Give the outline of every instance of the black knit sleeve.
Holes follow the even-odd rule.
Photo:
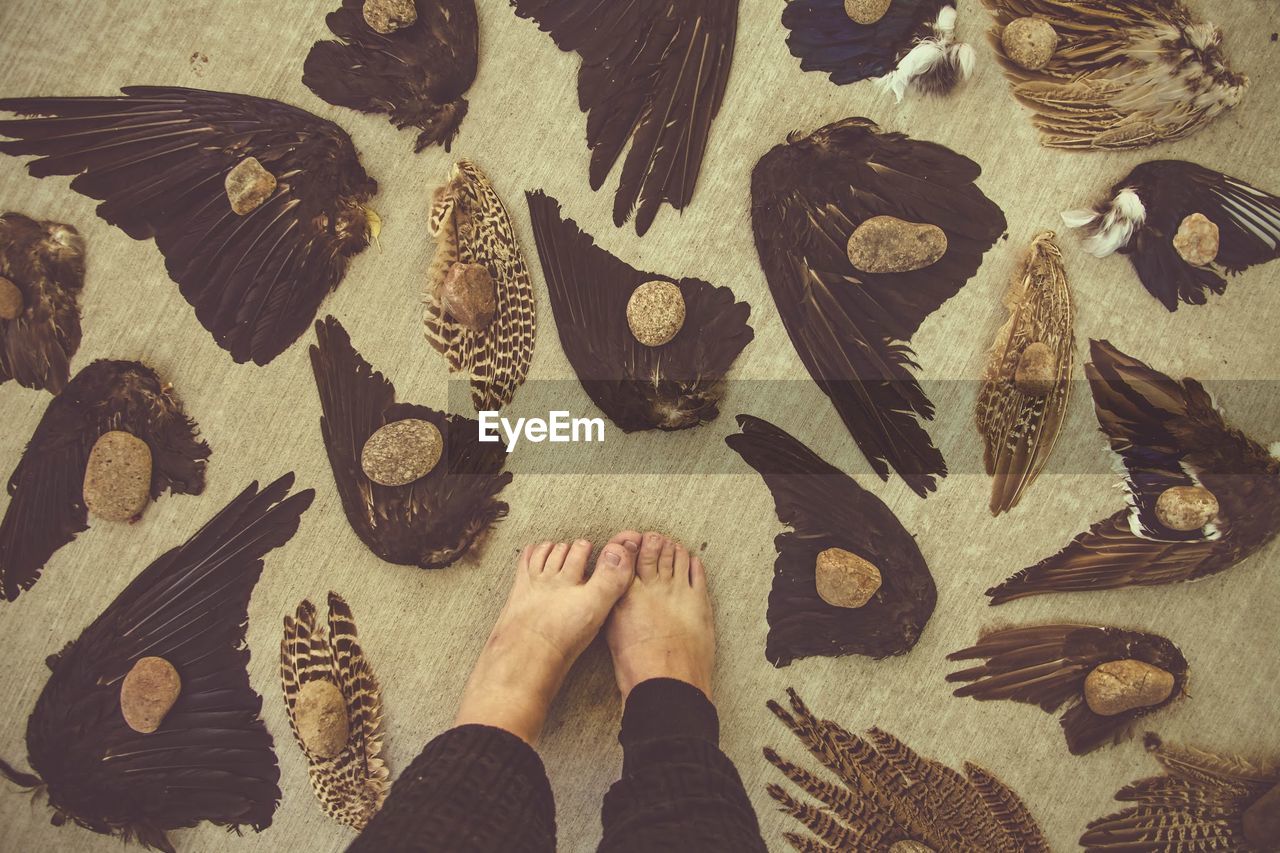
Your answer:
[[[518,853],[552,853],[555,849],[555,820],[553,795],[540,758],[530,746],[508,731],[481,725],[465,725],[450,730],[433,739],[394,784],[383,807],[348,849],[347,853],[492,853],[497,850]]]
[[[603,838],[599,848],[600,853],[648,853],[659,850],[688,850],[703,853],[743,853],[766,850],[753,810],[734,765],[718,748],[718,719],[714,706],[698,688],[674,679],[654,679],[635,686],[627,700],[620,737],[624,752],[623,776],[606,795],[603,811]]]

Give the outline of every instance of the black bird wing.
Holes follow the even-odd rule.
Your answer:
[[[83,495],[83,479],[90,451],[102,433],[123,429],[146,442],[152,453],[151,498],[156,499],[166,490],[176,494],[200,494],[204,488],[204,466],[212,450],[199,438],[196,423],[184,414],[181,405],[152,369],[138,362],[98,360],[83,369],[50,402],[7,485],[11,499],[0,524],[0,589],[10,602],[35,583],[52,554],[89,526]]]
[[[748,321],[750,305],[735,301],[732,290],[692,278],[678,279],[637,270],[604,250],[572,220],[562,218],[558,202],[540,191],[527,194],[536,242],[562,345],[590,398],[624,431],[655,429],[673,430],[696,426],[716,418],[726,372],[754,335]],[[627,302],[637,285],[654,280],[670,281],[680,288],[686,307],[685,323],[672,341],[657,348],[640,344],[630,332],[626,317]]]
[[[518,16],[534,20],[563,51],[576,51],[582,58],[578,87],[580,108],[587,113],[587,143],[592,155],[589,180],[593,189],[598,190],[630,142],[614,204],[614,223],[620,227],[635,211],[637,235],[646,233],[663,201],[682,210],[691,200],[706,149],[710,128],[723,99],[733,55],[737,24],[738,0],[634,0],[608,4],[597,0],[511,0]]]
[[[1123,252],[1127,253],[1145,288],[1171,312],[1177,309],[1179,301],[1197,305],[1206,304],[1208,292],[1221,294],[1227,285],[1221,271],[1234,273],[1280,257],[1280,199],[1240,180],[1187,161],[1161,160],[1141,164],[1114,188],[1116,192],[1126,187],[1137,187],[1146,210],[1146,221]],[[1219,255],[1209,266],[1195,266],[1182,259],[1172,242],[1184,218],[1199,212],[1219,227]]]
[[[71,188],[101,202],[96,213],[138,241],[154,237],[170,275],[215,341],[239,362],[269,363],[304,332],[326,294],[338,285],[350,256],[367,246],[369,225],[363,205],[376,191],[376,183],[364,173],[349,137],[337,125],[277,101],[236,94],[179,88],[127,87],[114,97],[0,99],[0,110],[41,118],[0,120],[0,134],[14,138],[0,143],[0,153],[41,156],[27,166],[32,176],[75,175]],[[225,191],[225,177],[232,168],[252,155],[279,181],[273,196],[244,217],[233,212]]]
[[[934,408],[914,377],[915,357],[908,343],[921,322],[961,288],[1006,227],[1003,212],[972,183],[982,171],[976,163],[937,144],[913,140],[901,134],[883,133],[868,119],[849,118],[774,148],[754,167],[752,220],[757,250],[783,324],[811,376],[829,398],[876,473],[886,480],[891,467],[921,496],[936,488],[935,477],[946,476],[946,463],[917,418],[931,419]],[[909,273],[871,274],[855,270],[847,255],[847,241],[858,224],[879,214],[939,226],[949,239],[946,254],[932,266]]]
[[[992,631],[983,636],[976,645],[948,655],[950,661],[985,659],[984,663],[947,675],[948,682],[965,682],[953,692],[958,697],[970,696],[979,700],[1008,700],[1037,705],[1050,714],[1069,702],[1070,706],[1060,720],[1071,754],[1082,755],[1125,735],[1132,720],[1158,710],[1179,698],[1185,688],[1188,666],[1177,646],[1160,636],[1108,627],[1057,624]],[[1090,671],[1103,663],[1126,659],[1139,660],[1171,673],[1176,681],[1171,695],[1159,704],[1108,716],[1095,714],[1084,701],[1084,682]]]
[[[27,741],[30,763],[43,779],[52,806],[86,828],[172,851],[164,831],[208,821],[231,828],[248,825],[259,831],[269,826],[280,795],[272,738],[259,717],[261,698],[250,686],[246,667],[250,652],[244,644],[250,595],[261,573],[265,554],[290,540],[314,495],[311,489],[286,497],[294,479],[291,473],[261,490],[254,482],[184,544],[165,553],[139,574],[78,638],[50,660],[51,675],[28,722]],[[125,724],[120,708],[121,681],[136,661],[145,656],[161,656],[175,667],[181,680],[181,693],[156,732],[142,735]]]
[[[415,405],[395,403],[395,387],[355,351],[346,330],[332,316],[316,323],[317,342],[309,351],[322,406],[321,430],[343,508],[354,531],[373,553],[392,563],[442,569],[459,559],[482,533],[507,514],[508,505],[495,498],[513,477],[502,469],[507,455],[501,443],[479,443],[477,421]],[[441,460],[430,473],[403,486],[383,486],[367,478],[359,462],[365,442],[383,425],[409,417],[434,423],[445,440]]]
[[[390,34],[378,33],[363,18],[363,0],[342,0],[342,6],[326,17],[326,23],[337,39],[315,42],[304,64],[303,84],[329,103],[369,113],[386,113],[398,128],[418,128],[415,153],[436,142],[448,151],[467,107],[462,97],[474,81],[477,72],[479,39],[477,15],[474,0],[416,0],[417,22]]]
[[[930,26],[948,0],[894,0],[881,19],[870,25],[857,24],[845,13],[844,0],[787,0],[782,16],[782,24],[790,31],[786,42],[792,55],[800,59],[802,70],[828,72],[831,82],[840,85],[887,74],[895,68],[899,55],[909,49],[915,40],[931,32]]]
[[[23,312],[13,320],[0,319],[0,384],[14,378],[21,386],[48,390],[56,395],[68,381],[70,361],[82,341],[78,296],[84,282],[84,248],[82,239],[73,227],[51,222],[39,222],[17,213],[0,214],[0,275],[10,280],[23,296]]]
[[[757,417],[738,415],[742,432],[726,437],[726,443],[763,477],[773,496],[779,520],[792,529],[774,538],[778,553],[767,615],[770,627],[765,657],[776,666],[783,666],[800,657],[860,654],[878,659],[907,652],[915,645],[936,604],[936,586],[915,540],[886,505],[844,473],[831,466],[786,432]],[[836,547],[852,552],[879,568],[883,584],[867,605],[854,609],[831,606],[818,595],[815,583],[815,562],[819,552]]]

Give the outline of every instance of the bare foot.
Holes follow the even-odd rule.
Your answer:
[[[508,730],[532,745],[539,738],[549,706],[573,663],[596,636],[612,608],[632,582],[640,535],[623,533],[615,536],[601,552],[591,577],[584,576],[592,545],[584,539],[571,544],[546,542],[526,547],[520,557],[509,597],[474,668],[463,694],[455,724],[484,724]]]
[[[696,556],[691,556],[684,546],[660,534],[651,532],[643,535],[633,583],[614,608],[606,627],[606,635],[613,659],[616,678],[624,700],[636,685],[651,678],[666,677],[684,681],[698,688],[710,699],[715,649],[713,617],[703,565]]]

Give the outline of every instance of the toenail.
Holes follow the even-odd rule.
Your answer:
[[[619,565],[621,561],[621,555],[614,551],[606,551],[603,556],[605,562],[613,566]]]
[[[636,552],[638,549],[638,545],[634,542],[630,540],[626,540],[623,544],[626,549],[630,552]]]
[[[575,544],[579,546],[587,547],[590,546],[590,541],[583,539],[578,539]]]

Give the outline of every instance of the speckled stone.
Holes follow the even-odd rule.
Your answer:
[[[122,714],[127,725],[137,732],[148,734],[156,731],[177,700],[181,690],[181,680],[174,666],[162,657],[149,656],[138,659],[123,680],[120,692],[120,702]]]
[[[1171,673],[1142,661],[1129,659],[1106,662],[1093,669],[1085,678],[1084,695],[1089,709],[1102,716],[1112,716],[1132,710],[1159,704],[1168,698],[1174,689],[1175,679]]]
[[[1220,246],[1220,234],[1218,226],[1202,214],[1197,212],[1189,215],[1182,220],[1172,242],[1175,249],[1181,258],[1193,266],[1203,266],[1211,263],[1216,259]]]
[[[936,853],[932,848],[922,843],[912,840],[905,840],[892,843],[889,848],[889,853]]]
[[[882,585],[882,576],[877,567],[856,554],[840,548],[828,548],[817,555],[815,569],[816,588],[820,599],[833,606],[847,608],[860,608],[868,603]]]
[[[331,758],[339,754],[347,744],[350,729],[345,700],[341,691],[335,684],[327,680],[312,680],[303,685],[299,691],[294,708],[294,720],[298,735],[307,751],[313,755],[323,758]]]
[[[146,506],[149,501],[152,475],[152,454],[146,442],[125,431],[109,431],[99,437],[90,452],[83,480],[83,496],[87,509],[94,517],[110,521],[127,521],[136,517]]]
[[[646,346],[653,347],[661,346],[671,341],[683,326],[686,316],[685,302],[680,288],[672,282],[656,280],[639,285],[632,293],[626,307],[626,316],[629,328],[637,341]]]
[[[1031,397],[1042,397],[1048,395],[1056,385],[1057,377],[1057,366],[1054,353],[1050,347],[1043,342],[1036,341],[1027,345],[1020,355],[1015,371],[1014,384],[1018,391]]]
[[[863,25],[868,25],[876,23],[885,15],[891,4],[891,0],[844,0],[844,9],[847,16],[856,23]]]
[[[1011,21],[1003,30],[1001,40],[1005,55],[1018,66],[1030,70],[1039,70],[1048,65],[1056,50],[1059,40],[1058,35],[1050,23],[1042,19],[1033,17],[1023,17]]]
[[[384,34],[389,34],[409,26],[416,22],[418,15],[414,0],[365,0],[363,7],[363,18],[374,31]]]
[[[856,269],[870,273],[896,273],[913,271],[933,265],[946,254],[948,238],[941,228],[931,224],[913,223],[890,216],[875,216],[861,223],[850,236],[847,246],[848,259]]]
[[[1274,786],[1246,808],[1242,816],[1243,833],[1245,840],[1258,850],[1280,850],[1280,784]]]
[[[484,265],[470,263],[455,263],[450,266],[441,284],[438,296],[442,307],[448,315],[460,324],[474,331],[482,331],[492,323],[496,313],[496,287],[493,277]]]
[[[1200,529],[1218,516],[1219,504],[1214,494],[1207,489],[1197,486],[1176,486],[1165,490],[1157,499],[1155,513],[1159,522],[1171,530],[1187,532]]]
[[[24,306],[24,300],[22,292],[10,279],[0,276],[0,320],[14,320],[22,313]]]
[[[246,158],[236,165],[227,175],[225,181],[225,189],[232,208],[235,213],[242,216],[249,214],[262,205],[274,192],[277,184],[275,176],[265,169],[257,159],[251,156]]]
[[[399,486],[414,482],[429,473],[438,464],[443,448],[443,440],[438,426],[428,421],[410,418],[391,422],[378,429],[366,442],[361,453],[361,467],[370,480],[385,486]]]

